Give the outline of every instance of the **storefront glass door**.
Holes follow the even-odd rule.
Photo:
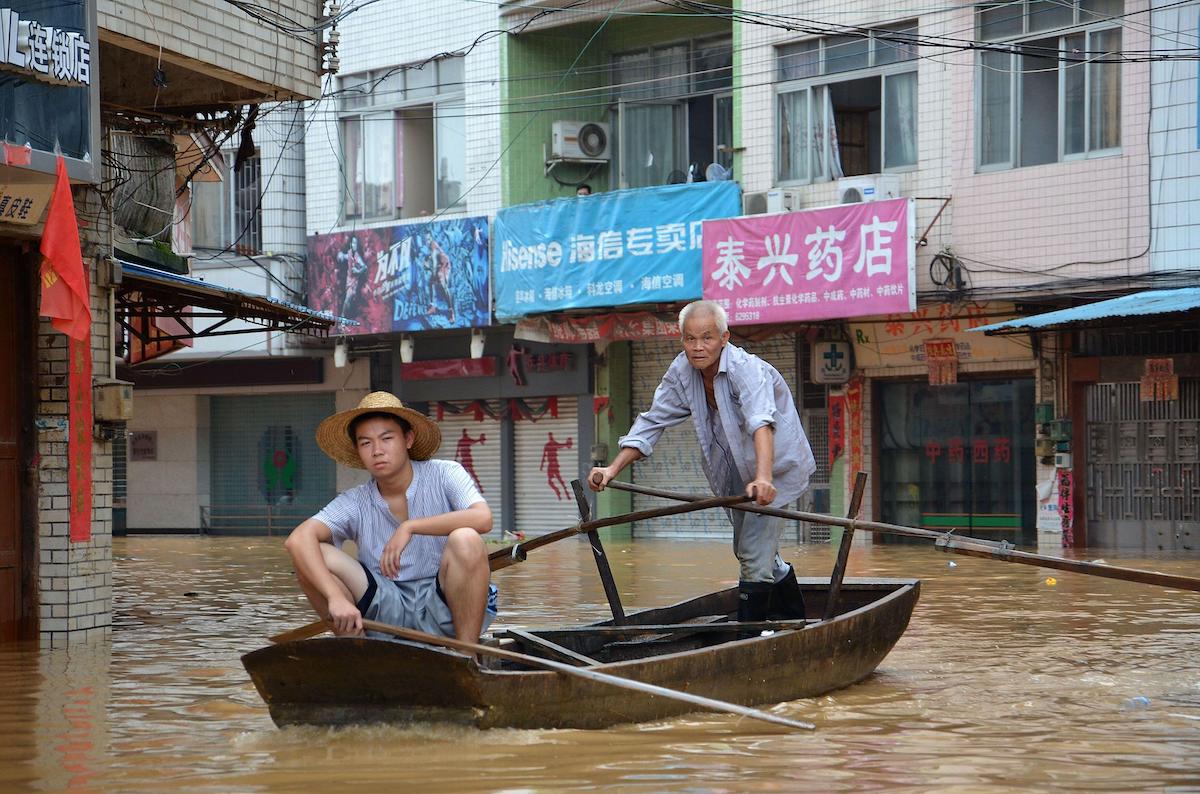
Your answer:
[[[881,495],[881,519],[885,522],[993,539],[1024,543],[1035,543],[1035,490],[1034,475],[1033,380],[979,381],[937,386],[914,382],[884,383],[878,388]]]

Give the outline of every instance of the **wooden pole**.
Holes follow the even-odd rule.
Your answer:
[[[837,615],[836,609],[852,543],[854,532],[853,528],[846,528],[843,532],[834,569],[831,575],[825,611],[822,620],[830,620]],[[866,472],[856,472],[855,482],[846,518],[853,519],[857,518],[864,493],[867,479]]]
[[[1093,563],[1019,551],[1012,544],[956,535],[885,523],[843,518],[808,512],[741,504],[730,506],[735,509],[815,523],[934,541],[939,550],[965,555],[1048,568],[1095,576],[1196,592],[1200,592],[1200,578]],[[641,494],[695,503],[705,497],[678,493],[611,480],[606,486]]]
[[[486,655],[557,672],[591,681],[655,696],[680,701],[707,710],[732,714],[801,730],[815,730],[813,724],[783,717],[753,708],[624,678],[590,668],[576,667],[569,664],[484,645],[439,636],[364,619],[364,629],[389,634],[398,638],[446,648],[470,655]]]
[[[613,619],[614,625],[622,625],[627,621],[607,556],[597,529],[590,529],[586,533]],[[585,524],[592,520],[590,505],[580,480],[574,479],[571,483],[581,522]]]

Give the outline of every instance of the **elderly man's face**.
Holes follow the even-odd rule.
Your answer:
[[[697,313],[688,317],[683,326],[682,333],[683,348],[691,365],[697,369],[703,370],[710,367],[715,367],[719,362],[721,351],[730,338],[727,330],[723,333],[718,330],[716,319],[711,313]]]

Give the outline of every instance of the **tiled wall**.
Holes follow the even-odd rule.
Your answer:
[[[222,0],[98,0],[98,29],[107,40],[121,46],[151,46],[224,71],[229,79],[243,78],[267,86],[277,86],[285,92],[301,96],[316,96],[319,90],[315,80],[319,68],[318,51],[311,34],[291,35],[256,20],[240,9]],[[271,10],[303,26],[315,25],[324,5],[316,0],[281,0],[268,6]]]
[[[40,636],[43,646],[60,647],[105,636],[111,631],[112,569],[112,462],[110,442],[93,439],[93,494],[91,540],[84,542],[69,541],[67,337],[42,319],[38,332],[38,401],[36,417],[37,445]],[[74,189],[75,208],[85,230],[81,243],[84,265],[90,269],[92,328],[93,378],[113,377],[108,291],[96,286],[95,258],[109,252],[107,213],[101,210],[98,194],[87,188]]]

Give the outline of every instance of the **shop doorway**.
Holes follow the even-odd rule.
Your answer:
[[[917,382],[884,383],[878,389],[881,508],[881,519],[885,522],[1026,544],[1036,543],[1035,466],[1033,415],[1034,389],[1033,379],[1013,379],[934,386]],[[896,542],[904,539],[882,536],[883,542]]]
[[[26,360],[27,312],[22,309],[27,293],[27,284],[20,271],[24,263],[15,249],[0,247],[0,373],[5,373],[0,379],[0,643],[26,638],[29,634],[31,605],[26,603],[29,572],[24,559],[28,494],[23,484],[27,449],[22,427],[27,408],[22,391],[27,380],[15,374],[30,371],[31,363]]]

